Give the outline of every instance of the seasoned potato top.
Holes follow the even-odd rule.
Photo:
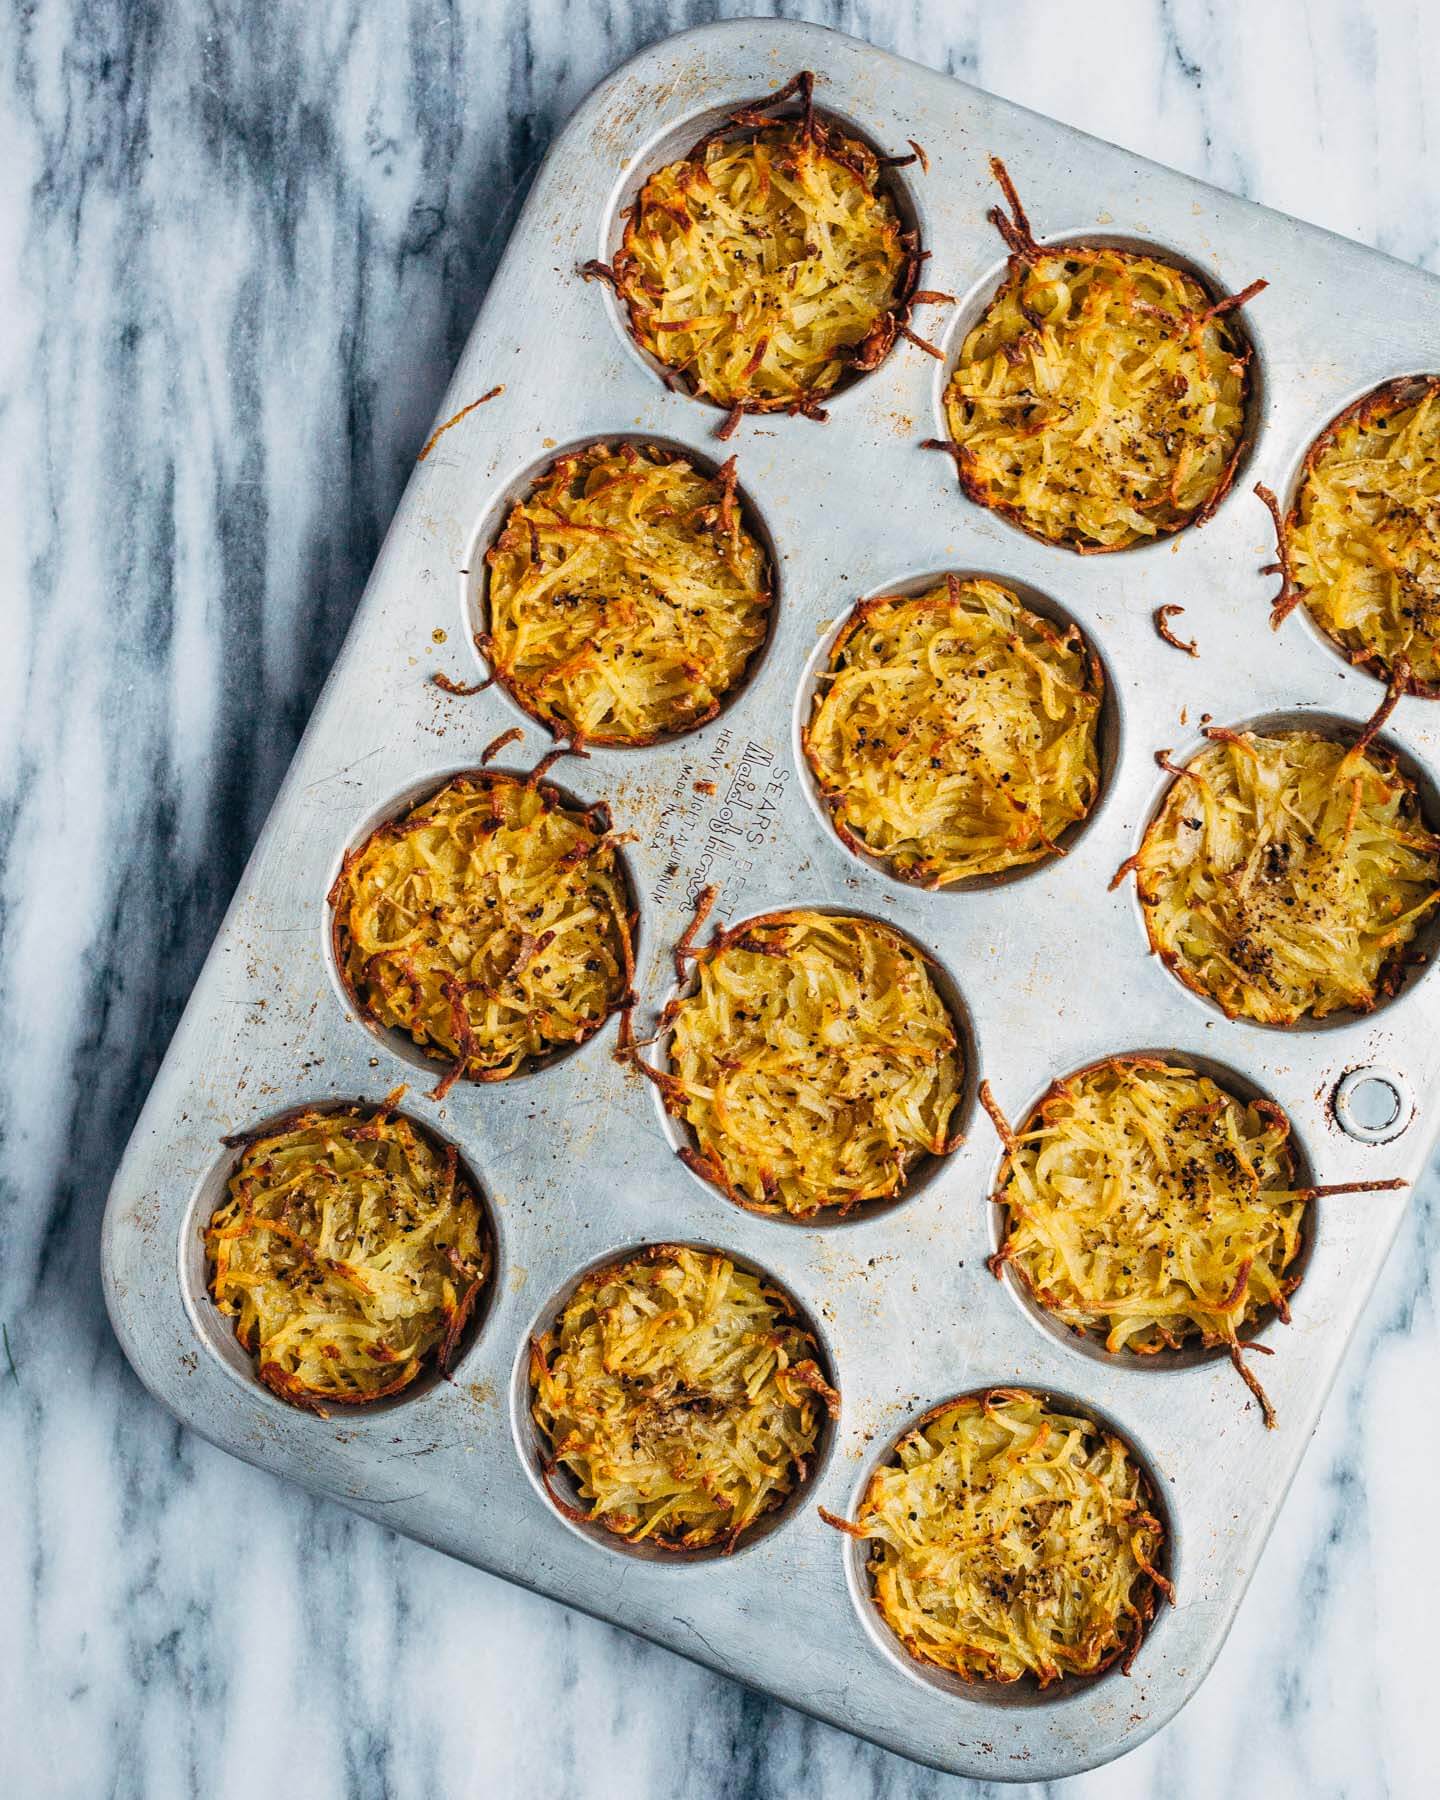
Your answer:
[[[798,909],[750,920],[699,952],[696,989],[672,1002],[662,1020],[662,1037],[669,1032],[668,1071],[656,1073],[667,1109],[686,1123],[695,1141],[683,1154],[693,1168],[749,1209],[803,1218],[827,1206],[843,1209],[899,1194],[918,1160],[953,1148],[951,1120],[959,1101],[963,1067],[955,1027],[923,955],[896,932],[865,919]]]
[[[808,1476],[826,1411],[838,1407],[838,1398],[822,1378],[814,1341],[776,1288],[721,1254],[676,1246],[654,1246],[642,1255],[588,1275],[531,1351],[532,1411],[554,1459],[574,1476],[588,1517],[627,1540],[680,1550],[723,1544],[727,1549]]]
[[[1133,863],[1150,942],[1177,977],[1234,1016],[1280,1026],[1349,1009],[1366,1011],[1399,983],[1404,949],[1440,900],[1440,842],[1422,820],[1415,784],[1367,734],[1348,748],[1333,737],[1306,730],[1239,732],[1209,728],[1210,743],[1177,776]]]
[[[487,629],[479,641],[499,679],[522,705],[555,732],[599,744],[645,745],[664,735],[695,728],[715,716],[765,638],[773,592],[768,557],[745,521],[737,496],[734,458],[712,477],[684,457],[657,446],[601,443],[560,457],[510,513],[488,557]]]
[[[402,1030],[432,1055],[452,1063],[441,1092],[456,1078],[495,1082],[517,1074],[539,1058],[589,1037],[629,994],[633,970],[631,905],[605,807],[575,810],[552,786],[491,771],[462,775],[381,828],[345,860],[331,893],[336,961],[357,1004],[377,1024]]]
[[[1340,415],[1312,446],[1282,539],[1288,552],[1286,588],[1277,605],[1277,624],[1298,600],[1352,661],[1385,680],[1429,697],[1440,695],[1440,376],[1389,382]]]
[[[249,1141],[205,1232],[210,1294],[221,1311],[234,1317],[237,1338],[255,1356],[259,1377],[283,1400],[322,1414],[327,1403],[362,1404],[399,1392],[414,1381],[427,1363],[446,1369],[490,1270],[478,1197],[460,1172],[454,1147],[441,1148],[392,1109],[403,1089],[380,1108],[300,1112],[280,1129]]]
[[[1081,551],[1116,550],[1205,521],[1230,487],[1244,443],[1250,351],[1234,311],[1264,283],[1217,301],[1195,277],[1161,256],[1081,243],[1045,249],[1036,243],[1002,165],[995,165],[1016,216],[991,213],[1013,251],[1005,278],[981,319],[966,336],[946,393],[946,415],[961,481],[968,495],[1040,538]]]
[[[1079,1333],[1099,1333],[1110,1351],[1150,1352],[1190,1341],[1231,1344],[1272,1306],[1282,1308],[1296,1280],[1289,1272],[1301,1248],[1305,1195],[1296,1189],[1288,1119],[1272,1102],[1242,1100],[1193,1069],[1156,1058],[1118,1057],[1058,1080],[1010,1144],[995,1200],[1006,1208],[1005,1238],[992,1266],[1009,1265],[1045,1307]]]
[[[949,576],[944,584],[916,598],[884,597],[862,603],[836,642],[803,736],[807,760],[843,839],[881,859],[901,878],[930,888],[1019,868],[1055,854],[1056,840],[1092,808],[1099,790],[1097,731],[1103,688],[1101,667],[1076,626],[1060,627],[1024,607],[1012,592],[995,582]]]
[[[1022,1389],[999,1389],[938,1407],[902,1439],[892,1460],[874,1473],[854,1524],[826,1515],[829,1522],[872,1544],[869,1568],[877,1610],[913,1657],[973,1682],[1010,1683],[1030,1675],[1043,1687],[1068,1676],[1091,1675],[1135,1654],[1166,1580],[1159,1567],[1166,1543],[1146,1478],[1123,1442],[1094,1423]]]
[[[751,411],[812,410],[848,369],[873,369],[890,349],[906,317],[916,263],[913,248],[881,183],[879,162],[867,146],[822,121],[810,106],[808,77],[803,77],[803,111],[797,119],[767,120],[763,112],[750,111],[647,179],[631,210],[612,272],[638,342],[692,391],[727,407]]]

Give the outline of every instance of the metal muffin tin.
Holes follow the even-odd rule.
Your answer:
[[[977,1073],[1017,1119],[1059,1074],[1111,1052],[1161,1048],[1230,1072],[1281,1102],[1320,1181],[1419,1176],[1436,1125],[1432,975],[1371,1016],[1289,1033],[1228,1022],[1148,956],[1132,886],[1108,889],[1164,790],[1154,750],[1193,751],[1203,714],[1231,724],[1294,713],[1361,723],[1382,696],[1300,617],[1269,631],[1271,525],[1249,488],[1258,476],[1286,497],[1307,444],[1345,403],[1380,381],[1440,362],[1440,283],[1407,266],[1239,200],[848,38],[801,24],[749,20],[691,31],[647,51],[596,89],[549,152],[446,398],[439,434],[410,481],[356,617],[136,1127],[105,1216],[104,1269],[110,1312],[129,1359],[158,1399],[212,1442],[436,1547],[620,1624],[918,1760],[977,1777],[1042,1780],[1085,1769],[1130,1749],[1177,1712],[1215,1658],[1407,1202],[1403,1192],[1321,1201],[1292,1326],[1267,1325],[1262,1375],[1280,1417],[1273,1433],[1226,1361],[1200,1355],[1122,1364],[1054,1329],[986,1271],[1000,1144],[972,1097]],[[652,436],[717,461],[718,409],[667,389],[629,340],[611,296],[576,267],[615,248],[618,210],[642,176],[736,105],[768,94],[803,67],[816,71],[816,103],[892,151],[915,138],[931,161],[899,172],[930,255],[921,280],[960,299],[915,321],[947,351],[942,365],[903,341],[879,369],[833,397],[828,422],[746,418],[733,438],[742,489],[778,553],[778,607],[769,644],[747,685],[705,729],[646,750],[599,750],[556,771],[572,794],[613,806],[640,905],[640,1029],[672,987],[668,953],[704,883],[717,883],[725,923],[785,905],[838,906],[893,922],[932,951],[965,1003],[973,1055],[964,1144],[898,1205],[805,1226],[738,1210],[679,1164],[648,1082],[613,1059],[614,1025],[548,1068],[498,1086],[458,1084],[439,1107],[426,1096],[436,1073],[359,1023],[332,969],[325,897],[344,850],[406,797],[476,764],[482,747],[512,723],[527,729],[501,762],[526,768],[549,743],[500,690],[450,698],[428,677],[479,678],[471,641],[484,551],[506,504],[557,450],[597,436]],[[1082,557],[1036,542],[963,499],[948,459],[917,446],[941,430],[940,392],[963,330],[1001,277],[988,156],[1005,158],[1042,239],[1100,235],[1169,249],[1230,291],[1263,274],[1272,286],[1245,310],[1257,354],[1256,441],[1234,490],[1206,528],[1113,555]],[[1064,859],[970,892],[918,893],[844,849],[800,766],[797,732],[819,642],[857,600],[947,569],[984,573],[1043,597],[1081,623],[1113,678],[1108,779],[1097,811]],[[640,1557],[563,1519],[540,1488],[522,1370],[527,1340],[587,1266],[642,1243],[675,1239],[722,1247],[777,1278],[812,1318],[844,1398],[832,1443],[798,1508],[731,1558]],[[1132,1669],[1054,1688],[960,1689],[905,1659],[872,1612],[862,1556],[814,1511],[851,1512],[874,1464],[912,1420],[941,1399],[998,1383],[1034,1386],[1114,1423],[1149,1467],[1171,1526],[1177,1605],[1161,1609]],[[404,1080],[407,1111],[456,1143],[491,1201],[498,1241],[494,1296],[452,1378],[370,1410],[314,1419],[263,1391],[206,1296],[198,1236],[234,1156],[220,1142],[302,1103],[379,1097]],[[1383,734],[1419,768],[1431,804],[1440,763],[1440,704],[1404,699]],[[1173,601],[1202,654],[1193,660],[1159,640],[1151,613]],[[1392,1082],[1397,1118],[1377,1126],[1358,1077],[1375,1069]]]

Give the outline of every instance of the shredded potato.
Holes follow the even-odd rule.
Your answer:
[[[1406,691],[1440,698],[1440,375],[1389,382],[1340,414],[1309,449],[1293,506],[1280,534],[1287,582],[1276,604],[1277,625],[1301,599],[1315,622],[1353,662],[1388,682],[1399,677]]]
[[[670,1112],[689,1126],[696,1146],[680,1153],[694,1170],[750,1210],[804,1218],[827,1206],[842,1209],[898,1195],[921,1157],[947,1153],[960,1140],[950,1135],[963,1077],[956,1028],[935,986],[926,958],[897,932],[868,920],[797,909],[743,922],[699,952],[696,990],[672,1000],[661,1020],[661,1035],[669,1034],[669,1072],[650,1071]]]
[[[457,777],[402,816],[379,827],[359,850],[348,854],[330,895],[337,966],[359,1009],[378,1025],[404,1031],[427,1052],[452,1064],[440,1093],[456,1078],[502,1081],[564,1046],[582,1043],[628,998],[633,972],[633,916],[608,812],[602,805],[581,811],[568,807],[554,787],[489,770]]]
[[[1227,1015],[1285,1027],[1308,1015],[1320,1020],[1342,1010],[1368,1011],[1402,980],[1405,947],[1440,900],[1440,842],[1422,820],[1416,787],[1388,753],[1369,742],[1378,718],[1350,748],[1328,736],[1298,729],[1265,734],[1208,728],[1211,741],[1176,777],[1132,865],[1152,947],[1182,982],[1216,1002]]]
[[[1015,215],[990,214],[1012,250],[1005,278],[978,324],[967,335],[946,392],[946,414],[960,481],[967,495],[1039,538],[1085,552],[1116,550],[1206,521],[1229,490],[1244,446],[1251,350],[1233,312],[1265,283],[1217,301],[1194,276],[1160,256],[1080,243],[1046,249],[1037,244],[1002,164],[991,162]]]
[[[1025,866],[1055,853],[1060,835],[1090,812],[1100,788],[1096,735],[1104,683],[1098,662],[1074,624],[1063,629],[1024,608],[1013,593],[994,582],[953,577],[919,598],[884,597],[862,603],[837,639],[803,738],[806,755],[842,840],[883,860],[899,878],[931,888]]]
[[[326,1403],[361,1405],[402,1391],[430,1364],[445,1371],[490,1271],[479,1199],[460,1172],[454,1147],[440,1148],[393,1108],[405,1090],[399,1089],[380,1109],[300,1112],[287,1125],[249,1141],[204,1234],[211,1296],[221,1311],[235,1318],[236,1338],[256,1359],[259,1378],[286,1402],[323,1414]]]
[[[779,1291],[719,1253],[657,1245],[642,1255],[585,1277],[553,1326],[531,1345],[532,1411],[554,1459],[572,1474],[588,1512],[556,1502],[574,1517],[592,1519],[631,1543],[647,1542],[672,1551],[722,1544],[731,1551],[745,1532],[805,1481],[816,1451],[825,1412],[838,1410],[838,1398],[820,1373],[815,1342]]]
[[[1056,1082],[1009,1146],[994,1200],[1005,1208],[1005,1238],[991,1265],[997,1276],[1007,1264],[1039,1303],[1078,1334],[1101,1336],[1107,1351],[1149,1354],[1193,1340],[1232,1348],[1273,1309],[1288,1320],[1287,1298],[1299,1282],[1291,1271],[1302,1245],[1307,1190],[1296,1189],[1289,1120],[1273,1102],[1241,1100],[1204,1074],[1151,1057],[1114,1057]]]
[[[1043,1687],[1067,1676],[1095,1675],[1123,1657],[1127,1672],[1155,1607],[1157,1591],[1171,1591],[1160,1567],[1165,1540],[1146,1478],[1124,1443],[1089,1420],[1051,1407],[1026,1390],[999,1389],[948,1403],[934,1410],[902,1439],[891,1462],[876,1470],[854,1524],[824,1514],[828,1522],[873,1545],[869,1568],[878,1613],[913,1657],[971,1682],[1010,1683],[1030,1675]]]
[[[817,402],[849,371],[878,367],[906,323],[918,262],[915,246],[879,183],[881,165],[871,149],[817,118],[810,103],[810,77],[801,75],[767,103],[770,108],[800,93],[801,116],[777,121],[749,108],[701,141],[689,155],[649,176],[631,209],[611,274],[638,343],[692,392],[739,412],[818,411]]]
[[[715,476],[704,475],[685,457],[657,446],[601,443],[559,457],[511,512],[497,541],[488,552],[487,629],[477,640],[498,678],[520,705],[556,733],[601,744],[646,745],[662,736],[696,728],[715,716],[765,638],[773,592],[767,555],[741,516],[733,457]]]

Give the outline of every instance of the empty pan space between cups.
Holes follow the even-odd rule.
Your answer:
[[[896,874],[886,861],[858,843],[848,843],[838,830],[830,806],[817,780],[806,749],[806,731],[839,638],[863,606],[885,597],[916,598],[945,583],[948,574],[963,582],[987,581],[1009,590],[1026,609],[1064,630],[1075,626],[1099,667],[1103,688],[1096,739],[1099,768],[1098,792],[1087,814],[1067,827],[1056,840],[1061,853],[1070,850],[1105,812],[1114,775],[1121,762],[1124,740],[1124,713],[1120,690],[1108,660],[1094,634],[1072,612],[1028,581],[986,570],[952,569],[908,576],[859,598],[825,633],[802,666],[792,717],[792,755],[806,798],[830,838],[839,843],[847,854],[907,891],[956,895],[989,890],[1046,873],[1058,859],[1053,851],[1031,863],[995,873],[974,876],[933,888],[920,888]]]

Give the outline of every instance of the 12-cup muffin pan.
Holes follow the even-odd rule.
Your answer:
[[[1255,480],[1288,497],[1307,445],[1342,406],[1378,383],[1440,362],[1440,281],[1353,244],[1244,202],[846,37],[794,23],[749,21],[702,28],[652,47],[597,88],[556,140],[522,215],[354,621],[141,1115],[109,1201],[102,1254],[110,1313],[128,1357],[157,1398],[210,1441],[429,1544],[620,1624],[913,1758],[978,1777],[1036,1780],[1076,1772],[1125,1752],[1174,1715],[1213,1663],[1408,1200],[1404,1190],[1318,1201],[1291,1324],[1268,1323],[1261,1374],[1279,1415],[1273,1432],[1223,1355],[1118,1359],[1066,1334],[988,1272],[1001,1145],[974,1096],[981,1076],[1018,1121],[1058,1075],[1118,1051],[1163,1050],[1284,1106],[1305,1164],[1325,1183],[1420,1175],[1436,1124],[1435,978],[1423,966],[1376,1012],[1285,1032],[1227,1020],[1150,956],[1132,885],[1109,888],[1165,790],[1154,752],[1193,753],[1205,718],[1233,726],[1283,718],[1359,727],[1383,694],[1299,615],[1271,633],[1273,535]],[[428,1097],[441,1068],[358,1018],[332,964],[326,895],[346,850],[513,725],[525,728],[496,766],[531,768],[550,742],[498,687],[459,698],[429,680],[479,681],[484,555],[509,503],[563,447],[623,437],[672,444],[711,464],[735,452],[742,494],[775,554],[778,597],[769,641],[717,719],[672,741],[561,762],[555,777],[578,800],[611,805],[639,906],[637,1031],[643,1036],[675,982],[668,953],[707,883],[725,924],[783,906],[833,907],[892,923],[931,953],[961,1014],[968,1061],[960,1148],[919,1173],[898,1203],[803,1223],[745,1213],[681,1164],[651,1084],[616,1059],[613,1021],[576,1052],[504,1084],[457,1083],[441,1104]],[[1254,436],[1233,490],[1204,528],[1099,558],[1038,543],[962,497],[949,458],[919,448],[943,431],[942,390],[964,332],[1003,274],[989,157],[1006,161],[1042,240],[1093,237],[1161,248],[1228,292],[1267,277],[1244,317],[1255,346]],[[614,252],[622,207],[648,171],[803,68],[815,71],[817,105],[887,151],[919,142],[929,160],[894,172],[928,255],[921,282],[958,298],[916,318],[944,361],[902,340],[880,367],[831,397],[828,420],[747,416],[725,447],[718,408],[669,388],[632,343],[612,295],[578,268]],[[1063,856],[991,884],[932,894],[906,887],[841,844],[800,758],[799,732],[826,641],[862,597],[915,590],[947,570],[990,576],[1085,631],[1109,674],[1102,798]],[[1030,1386],[1113,1426],[1148,1469],[1168,1527],[1176,1604],[1161,1607],[1131,1670],[1053,1686],[965,1687],[907,1658],[869,1600],[864,1550],[825,1525],[816,1507],[851,1516],[872,1470],[908,1426],[939,1401],[996,1385]],[[731,1556],[645,1555],[563,1516],[546,1494],[527,1402],[526,1348],[588,1267],[657,1240],[713,1245],[776,1280],[813,1326],[843,1404],[803,1495]],[[404,1081],[403,1110],[458,1148],[489,1203],[496,1248],[495,1285],[451,1376],[370,1408],[313,1418],[271,1396],[207,1296],[200,1234],[237,1154],[222,1142],[306,1103],[376,1102]],[[1405,698],[1383,730],[1436,812],[1440,703]],[[1170,602],[1196,659],[1161,641],[1151,615]]]

